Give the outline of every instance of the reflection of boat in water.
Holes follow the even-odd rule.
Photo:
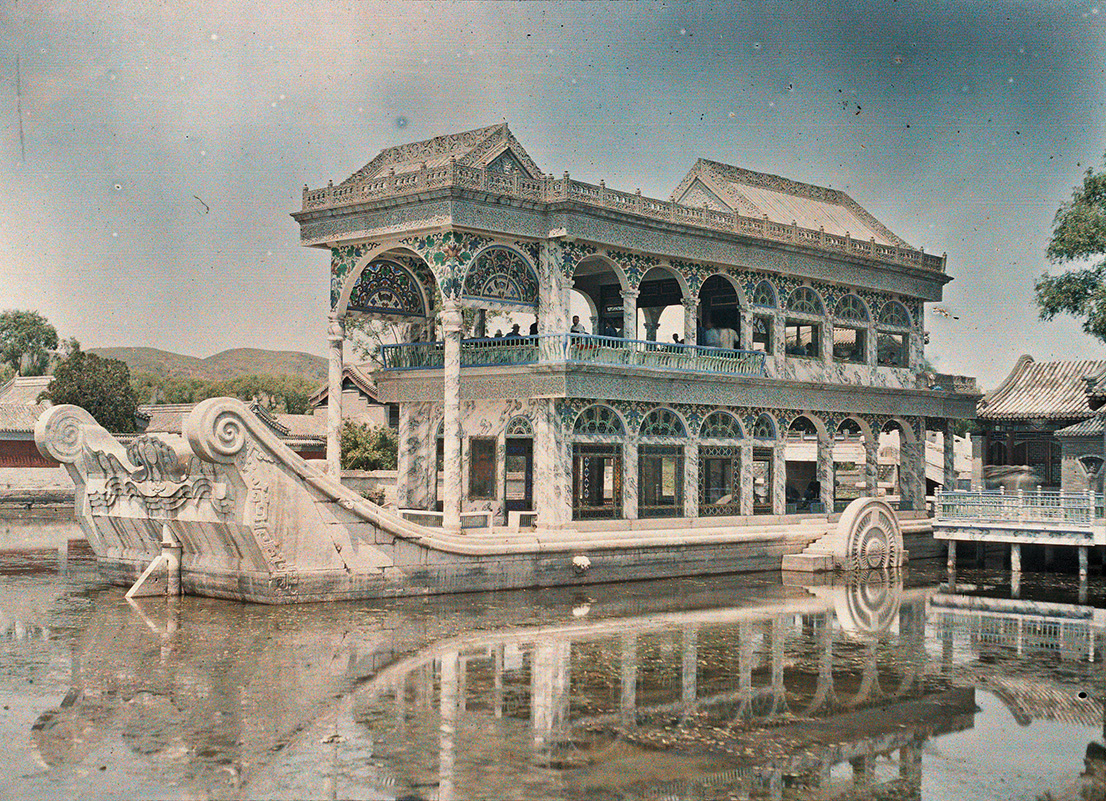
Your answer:
[[[133,781],[170,778],[193,793],[221,797],[345,794],[343,786],[371,787],[383,797],[585,798],[604,787],[608,797],[627,798],[650,794],[709,798],[735,793],[779,798],[786,788],[820,788],[821,797],[918,797],[921,747],[928,738],[972,726],[974,694],[934,673],[926,655],[926,600],[933,590],[903,589],[900,581],[876,575],[874,581],[802,587],[764,580],[671,581],[606,588],[594,598],[553,591],[395,602],[387,608],[339,604],[311,608],[244,607],[192,598],[173,603],[145,602],[135,610],[113,591],[100,595],[90,624],[74,635],[71,689],[61,705],[40,715],[31,734],[44,762],[62,772],[109,748],[127,752]]]

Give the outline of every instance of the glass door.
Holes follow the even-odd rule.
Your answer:
[[[612,519],[622,517],[622,449],[620,444],[576,443],[573,450],[573,519]]]

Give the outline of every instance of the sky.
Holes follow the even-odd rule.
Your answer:
[[[928,357],[940,371],[974,375],[993,389],[1023,352],[1040,359],[1106,358],[1106,350],[1070,318],[1040,323],[1033,300],[1033,280],[1053,267],[1044,256],[1053,216],[1088,166],[1101,167],[1106,146],[1106,1],[965,0],[678,2],[567,0],[556,2],[386,2],[319,0],[250,3],[4,0],[0,12],[0,308],[35,308],[86,347],[146,345],[203,357],[234,346],[325,352],[329,259],[325,251],[302,249],[291,213],[300,207],[301,188],[340,182],[388,146],[505,121],[542,170],[665,199],[699,156],[844,190],[908,243],[949,257],[945,300],[927,311]]]

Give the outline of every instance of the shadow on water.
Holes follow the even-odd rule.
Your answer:
[[[0,629],[7,633],[5,666],[46,648],[55,667],[64,656],[53,703],[40,702],[25,737],[38,767],[8,785],[22,797],[98,796],[97,773],[110,773],[110,787],[119,797],[503,799],[922,798],[923,756],[932,743],[975,728],[983,692],[999,699],[1017,724],[1058,720],[1081,727],[1069,747],[1088,756],[1083,777],[1074,772],[1059,791],[1076,798],[1103,798],[1102,597],[1075,603],[1064,586],[1024,586],[1014,599],[997,574],[961,572],[953,589],[936,572],[823,579],[772,574],[345,604],[269,608],[200,598],[125,600],[121,590],[103,586],[79,559],[65,578],[41,573],[16,575],[0,593]]]

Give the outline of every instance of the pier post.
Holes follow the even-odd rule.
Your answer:
[[[329,476],[338,481],[341,477],[341,456],[340,433],[342,421],[342,388],[344,373],[343,353],[344,347],[344,319],[339,315],[333,314],[329,317],[328,334],[328,357],[327,443],[326,450],[327,468]]]
[[[946,419],[942,424],[943,444],[943,488],[947,491],[953,491],[957,490],[956,481],[955,456],[955,439],[950,422]]]
[[[462,473],[460,427],[460,351],[463,317],[459,304],[454,300],[448,300],[443,304],[441,315],[444,334],[444,361],[443,372],[444,424],[443,428],[444,450],[443,527],[449,531],[459,532],[461,528]]]
[[[957,540],[948,540],[947,568],[950,572],[956,570],[957,552]]]
[[[1079,572],[1079,579],[1081,584],[1085,584],[1087,582],[1089,573],[1088,566],[1089,555],[1087,546],[1079,546],[1078,550]]]

